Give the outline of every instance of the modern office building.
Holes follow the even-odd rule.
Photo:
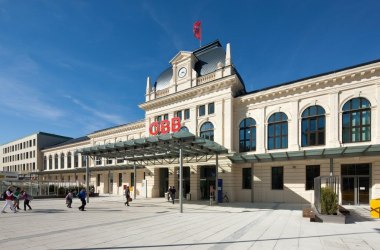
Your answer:
[[[42,162],[42,157],[41,150],[42,148],[58,144],[70,139],[72,138],[68,137],[42,132],[38,132],[33,134],[5,144],[0,145],[0,158],[2,159],[0,163],[0,168],[4,171],[18,172],[20,174],[28,175],[28,174],[41,170]]]
[[[343,204],[368,204],[370,199],[380,197],[380,111],[379,107],[380,93],[380,61],[374,61],[281,84],[258,90],[248,91],[232,61],[230,44],[225,49],[216,41],[191,52],[181,51],[170,60],[169,65],[154,81],[147,79],[145,101],[138,106],[146,112],[143,120],[98,131],[81,138],[43,149],[42,179],[84,181],[84,166],[89,166],[91,178],[97,192],[103,193],[122,194],[124,186],[128,184],[136,188],[137,195],[146,195],[150,197],[163,197],[169,185],[179,187],[178,160],[140,161],[136,174],[126,154],[106,154],[119,148],[128,149],[148,141],[163,141],[165,137],[158,135],[152,139],[159,129],[163,129],[172,118],[179,117],[181,129],[202,138],[206,138],[227,149],[228,153],[219,155],[218,161],[212,155],[201,160],[189,160],[184,162],[183,179],[184,194],[190,193],[193,200],[209,199],[211,186],[215,186],[216,175],[221,181],[220,186],[232,201],[273,202],[287,202],[296,203],[313,202],[314,178],[318,176],[339,176],[339,201]]]

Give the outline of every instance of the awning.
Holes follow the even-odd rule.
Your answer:
[[[174,164],[179,162],[179,149],[182,149],[183,161],[187,163],[194,162],[207,161],[215,155],[223,154],[229,151],[224,147],[215,142],[196,136],[186,131],[179,131],[181,132],[155,136],[144,138],[131,140],[109,144],[90,147],[81,149],[77,151],[78,153],[92,157],[101,157],[110,159],[115,158],[123,159],[127,161],[127,165],[131,163],[138,165],[153,165]],[[94,170],[92,166],[90,170]]]
[[[33,172],[32,174],[42,175],[55,174],[72,174],[85,173],[86,171],[86,167],[78,167],[80,168],[76,168],[57,170],[59,169],[53,170],[46,170],[38,172]],[[124,165],[114,165],[106,166],[102,165],[100,166],[94,166],[90,167],[90,171],[92,172],[99,171],[109,171],[120,170],[118,171],[126,170],[130,170],[134,169],[134,165],[128,165],[122,164]],[[136,166],[137,169],[142,168],[144,167]]]
[[[374,145],[350,146],[345,147],[333,148],[318,149],[310,150],[292,151],[286,152],[266,153],[260,154],[238,153],[232,155],[226,156],[234,163],[249,163],[281,161],[292,160],[317,159],[323,159],[338,158],[347,157],[370,156],[380,156],[380,144],[376,144]]]

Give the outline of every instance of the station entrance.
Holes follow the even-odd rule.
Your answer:
[[[369,204],[370,196],[369,198],[370,190],[370,176],[371,170],[370,164],[348,164],[346,165],[341,165],[342,187],[341,185],[342,191],[342,205],[358,205],[362,204],[367,205]]]
[[[210,198],[211,193],[210,190],[215,190],[215,182],[216,170],[216,166],[201,166],[200,171],[200,183],[201,199],[204,200],[209,200]]]

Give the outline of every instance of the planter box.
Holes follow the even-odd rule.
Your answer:
[[[327,215],[321,214],[316,210],[318,209],[313,208],[315,215],[315,222],[329,223],[346,224],[346,216],[340,213],[339,213],[336,215]]]

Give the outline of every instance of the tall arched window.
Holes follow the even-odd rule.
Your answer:
[[[367,99],[360,97],[349,100],[345,103],[343,107],[342,124],[342,139],[343,143],[370,141],[371,139],[371,104]]]
[[[302,132],[301,139],[301,143],[302,147],[322,145],[326,144],[325,143],[325,110],[320,106],[316,105],[307,108],[302,114],[301,130]]]
[[[52,164],[53,166],[52,161],[52,155],[50,155],[49,158],[49,169],[52,169]]]
[[[47,170],[47,158],[48,157],[44,156],[44,170]]]
[[[72,156],[71,158],[71,153],[70,151],[67,155],[67,168],[71,168],[72,166],[71,160]]]
[[[256,123],[254,119],[252,118],[247,118],[242,121],[241,122],[239,126],[239,151],[241,152],[245,152],[252,151],[256,150]]]
[[[288,123],[287,121],[288,119],[285,113],[281,112],[278,112],[271,115],[268,120],[268,149],[276,149],[287,148],[288,146]]]
[[[58,154],[55,154],[54,159],[54,168],[57,169],[58,169],[58,161],[59,159]]]
[[[65,156],[64,153],[61,153],[60,160],[61,164],[60,168],[63,169],[65,165],[64,164],[64,160]]]
[[[74,168],[78,168],[79,164],[78,152],[77,154],[75,151],[74,156]]]
[[[200,137],[202,137],[209,140],[213,141],[214,139],[214,127],[212,123],[211,122],[207,122],[203,124],[200,129]]]
[[[189,130],[186,126],[182,126],[180,130],[180,131],[184,131],[189,132]]]

